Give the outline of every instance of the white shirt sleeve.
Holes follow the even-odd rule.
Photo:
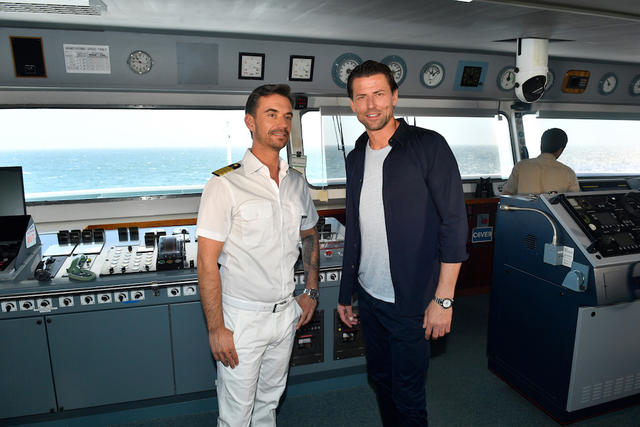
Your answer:
[[[233,200],[231,192],[227,184],[223,179],[214,176],[208,181],[203,190],[198,213],[196,233],[199,236],[222,242],[226,241],[231,228],[232,216]]]
[[[318,220],[318,215],[312,200],[309,190],[308,186],[305,181],[303,188],[303,193],[302,200],[304,204],[304,214],[301,223],[300,230],[307,230],[313,228],[316,224]]]

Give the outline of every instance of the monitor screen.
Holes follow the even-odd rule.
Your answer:
[[[478,87],[479,85],[482,74],[482,67],[474,66],[465,66],[463,70],[462,78],[459,86],[468,87]]]
[[[25,201],[22,170],[20,166],[14,167],[0,167],[0,216],[26,215]]]

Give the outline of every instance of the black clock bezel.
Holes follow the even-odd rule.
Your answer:
[[[249,80],[264,80],[264,76],[266,55],[263,53],[239,52],[238,61],[238,79]],[[243,57],[262,57],[260,77],[256,77],[242,76],[242,63]]]
[[[288,77],[289,81],[303,81],[310,82],[313,80],[313,76],[315,63],[315,56],[295,55],[290,55],[289,68],[289,72]],[[311,69],[309,78],[296,78],[292,77],[293,63],[295,59],[311,59]]]

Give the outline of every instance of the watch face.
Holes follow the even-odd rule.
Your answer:
[[[498,75],[498,86],[501,90],[508,91],[514,89],[516,81],[515,78],[515,72],[513,67],[506,67],[502,69]]]
[[[405,79],[407,72],[407,68],[406,64],[402,58],[398,56],[393,55],[384,58],[381,62],[389,67],[394,77],[395,82],[399,87]]]
[[[640,95],[640,75],[636,75],[632,80],[629,89],[629,91],[632,96],[636,96]]]
[[[141,50],[137,50],[130,53],[127,63],[132,71],[138,74],[144,74],[150,71],[152,66],[152,60],[151,56],[147,53]]]
[[[452,303],[450,299],[444,299],[442,303],[442,305],[444,308],[448,308],[451,307]]]
[[[257,53],[245,53],[241,52],[239,55],[239,64],[238,79],[247,79],[262,80],[264,76],[265,54]]]
[[[420,73],[420,80],[423,85],[428,88],[434,88],[440,85],[444,79],[445,75],[445,70],[443,65],[437,62],[432,62],[425,64]]]
[[[296,56],[294,55],[290,56],[289,79],[291,81],[312,81],[313,75],[314,56]]]
[[[358,56],[354,54],[350,53],[345,53],[339,57],[335,60],[332,66],[332,76],[334,83],[338,86],[342,88],[347,88],[347,81],[350,74],[353,69],[362,63],[362,59]]]
[[[601,94],[606,95],[610,94],[614,92],[617,86],[617,78],[615,74],[611,73],[606,73],[600,80],[599,85],[599,89]]]

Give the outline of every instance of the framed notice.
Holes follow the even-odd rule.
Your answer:
[[[99,45],[63,44],[64,53],[65,67],[67,73],[96,74],[110,74],[110,63],[109,46]]]

